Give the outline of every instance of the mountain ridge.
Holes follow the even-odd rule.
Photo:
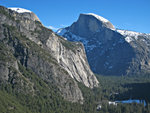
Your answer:
[[[96,73],[104,75],[130,75],[139,74],[145,72],[150,72],[149,63],[141,63],[144,62],[149,62],[150,57],[149,56],[149,36],[150,38],[149,34],[133,32],[134,31],[121,30],[113,29],[106,26],[101,20],[97,21],[97,18],[93,16],[95,18],[87,17],[89,16],[83,17],[79,16],[78,20],[71,25],[71,26],[64,28],[61,29],[57,31],[58,34],[66,38],[71,41],[79,41],[83,43],[85,47],[89,63],[92,70]],[[146,51],[141,48],[145,48],[144,40],[145,40],[146,46]],[[145,58],[142,58],[143,55],[145,55]],[[113,24],[109,23],[111,27],[111,25]],[[92,24],[89,22],[93,22]],[[142,56],[140,55],[143,54]]]
[[[29,17],[32,15],[24,15],[8,9],[4,7],[0,6],[0,38],[2,45],[4,45],[8,52],[12,56],[14,61],[10,62],[8,61],[2,60],[6,55],[2,56],[0,70],[2,74],[1,76],[1,80],[9,84],[9,80],[12,76],[13,81],[18,81],[13,77],[17,76],[21,77],[25,74],[20,71],[19,65],[24,68],[28,70],[28,69],[32,71],[37,76],[47,83],[54,84],[58,89],[62,96],[67,100],[73,102],[79,102],[84,103],[84,98],[80,89],[78,86],[78,82],[83,83],[87,87],[91,88],[98,87],[99,83],[92,71],[90,69],[86,57],[83,45],[80,43],[73,43],[65,40],[61,37],[57,35],[51,30],[44,27],[41,22]],[[15,75],[14,71],[11,75],[11,71],[10,67],[17,71]],[[30,75],[27,79],[28,82],[30,82]],[[6,54],[2,52],[5,51],[3,47],[1,53]],[[33,89],[35,88],[30,88]]]

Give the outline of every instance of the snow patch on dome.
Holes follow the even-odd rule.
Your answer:
[[[31,11],[26,9],[20,8],[7,8],[10,9],[16,12],[21,13],[31,13]]]
[[[122,30],[117,30],[117,32],[118,32],[124,36],[130,36],[134,37],[142,34],[142,33],[132,31]]]
[[[99,20],[106,23],[109,22],[108,20],[100,16],[93,13],[88,13],[83,15],[89,15],[93,16]]]

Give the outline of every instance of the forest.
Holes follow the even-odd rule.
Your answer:
[[[24,76],[28,77],[30,76],[31,81],[35,83],[35,89],[39,89],[38,90],[33,96],[29,94],[21,93],[18,92],[17,88],[17,84],[5,84],[1,82],[0,89],[0,112],[3,113],[58,113],[150,113],[150,101],[149,97],[150,93],[150,75],[148,74],[132,76],[108,76],[96,75],[100,83],[99,87],[91,90],[80,83],[78,83],[82,91],[84,98],[84,103],[82,104],[76,103],[72,103],[65,100],[62,97],[59,93],[58,89],[52,84],[47,83],[35,75],[34,73],[20,65],[20,69],[24,74]],[[129,98],[143,100],[147,101],[145,106],[144,103],[138,104],[140,103],[117,103],[117,107],[116,105],[109,105],[107,102],[109,101],[124,100],[131,99]],[[98,110],[97,107],[100,103],[101,104],[102,108]]]

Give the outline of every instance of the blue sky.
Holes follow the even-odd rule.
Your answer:
[[[6,7],[19,7],[31,10],[32,11],[38,16],[43,24],[47,26],[52,26],[55,28],[59,28],[70,25],[77,20],[80,13],[94,13],[99,15],[102,16],[107,19],[117,28],[129,30],[138,31],[136,32],[150,33],[150,0],[0,0],[0,5],[2,5]]]

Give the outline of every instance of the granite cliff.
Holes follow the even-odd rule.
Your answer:
[[[111,22],[104,18],[95,14],[88,13],[90,14],[80,14],[78,20],[68,27],[60,29],[56,32],[61,36],[66,37],[67,40],[72,41],[79,41],[83,43],[84,44],[87,56],[91,69],[96,73],[103,75],[134,75],[143,73],[149,73],[150,71],[150,63],[149,65],[150,59],[150,35],[148,34],[143,33],[139,33],[131,31],[115,29],[115,28]]]
[[[45,83],[54,85],[59,91],[62,96],[67,100],[74,102],[83,102],[84,98],[80,89],[78,86],[78,82],[79,82],[90,88],[97,87],[99,83],[96,78],[92,71],[91,71],[87,61],[84,48],[82,44],[78,42],[72,42],[68,41],[54,33],[53,31],[44,27],[39,20],[37,16],[33,13],[20,8],[15,8],[17,9],[12,8],[8,9],[4,7],[0,6],[0,47],[0,74],[1,72],[0,78],[1,84],[10,84],[19,92],[30,93],[30,92],[34,95],[37,91],[34,85],[36,84],[31,81],[32,76],[26,76],[25,72],[29,72],[33,73],[38,77],[44,81]],[[15,88],[14,84],[18,84],[19,88]],[[29,90],[22,90],[27,89]]]

